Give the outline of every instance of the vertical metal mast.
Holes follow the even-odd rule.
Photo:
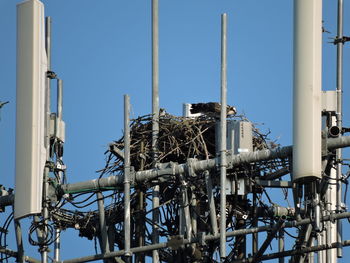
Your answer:
[[[51,108],[50,97],[51,92],[50,83],[50,79],[51,78],[47,77],[46,82],[46,101],[45,99],[46,105],[45,104],[46,114],[46,130],[45,139],[47,151],[47,156],[46,160],[49,161],[50,159],[50,150],[49,152],[50,144],[50,117],[51,111],[50,106]],[[51,17],[46,17],[45,23],[46,29],[45,39],[45,43],[47,58],[47,70],[50,71],[51,69]],[[45,166],[44,177],[44,184],[43,193],[44,197],[43,208],[43,219],[46,226],[49,217],[48,210],[47,196],[48,192],[48,184],[49,168]],[[42,248],[42,263],[48,263],[48,255],[47,246]],[[46,232],[47,230],[46,228],[42,231]]]
[[[342,81],[343,69],[343,41],[342,43],[343,35],[343,0],[338,0],[337,35],[337,61],[336,80],[337,102],[337,111],[336,115],[337,119],[337,125],[340,131],[342,130],[342,99],[343,85]],[[337,208],[338,212],[342,211],[342,184],[341,180],[342,174],[342,166],[341,164],[342,152],[341,148],[336,150],[337,168]],[[337,224],[337,242],[341,243],[342,239],[342,221],[338,219]],[[337,249],[337,256],[342,258],[342,248],[340,245]]]
[[[226,149],[227,145],[226,140],[227,126],[226,122],[227,106],[227,100],[226,96],[227,90],[227,68],[226,70],[227,61],[226,56],[227,58],[226,36],[227,32],[227,16],[224,12],[221,17],[221,101],[220,124],[220,252],[221,262],[225,262],[226,252],[226,192],[225,188],[226,180]]]
[[[158,37],[159,39],[158,30],[158,0],[152,0],[152,148],[154,164],[155,166],[158,158],[158,146],[159,124],[159,66],[158,59],[159,61],[158,50]],[[159,242],[158,224],[159,222],[159,184],[153,187],[152,202],[153,212],[152,216],[153,224],[152,243],[155,244]],[[159,263],[159,254],[157,250],[153,250],[152,253],[153,263]]]
[[[96,193],[97,198],[98,210],[99,218],[100,238],[100,245],[102,254],[108,253],[109,251],[108,243],[107,230],[105,214],[104,197],[103,195],[100,191]],[[108,259],[104,259],[103,261],[104,263],[108,263]]]
[[[15,262],[21,263],[25,263],[24,251],[23,242],[21,226],[19,220],[16,220],[15,218],[14,223],[15,231],[17,246],[18,250],[17,261]]]
[[[130,245],[130,177],[130,126],[129,122],[130,104],[130,99],[128,95],[124,95],[124,227],[125,249],[126,261],[127,263],[131,262]]]
[[[46,17],[45,20],[45,44],[47,59],[47,71],[51,71],[51,26],[52,22],[51,17]],[[50,112],[51,114],[50,105],[50,78],[47,77],[46,80],[46,93],[45,91],[46,97],[45,103],[46,117],[46,135],[45,133],[46,138],[45,143],[46,141],[46,147],[48,148],[49,147],[50,139],[50,133],[49,129],[50,121]],[[47,151],[47,159],[50,156],[49,151]]]
[[[61,133],[61,129],[58,127],[61,122],[62,118],[62,108],[63,102],[62,104],[63,96],[63,82],[61,79],[57,79],[57,118],[55,123],[56,127],[55,129],[56,133],[56,137],[58,132]],[[59,227],[58,226],[55,230],[55,234],[54,251],[54,258],[56,261],[60,260],[60,237],[61,231]],[[62,183],[62,176],[59,176],[60,184]],[[60,160],[62,160],[62,157],[59,157]],[[58,173],[61,174],[61,172]]]

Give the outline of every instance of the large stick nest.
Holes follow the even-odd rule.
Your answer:
[[[216,153],[215,142],[215,126],[218,121],[215,117],[202,116],[197,118],[192,118],[180,117],[168,114],[160,117],[159,122],[158,152],[156,154],[157,157],[155,161],[152,146],[152,115],[142,116],[132,120],[130,125],[131,133],[131,142],[130,147],[131,165],[136,171],[149,169],[153,167],[155,162],[160,163],[172,162],[185,163],[188,158],[195,158],[202,160],[215,157]],[[111,173],[120,172],[123,168],[123,158],[115,150],[122,152],[124,148],[124,136],[110,145],[110,152],[104,172]],[[258,150],[272,148],[276,146],[273,142],[267,142],[267,134],[260,133],[258,129],[253,127],[253,144],[254,150]],[[248,120],[241,116],[239,117],[231,117],[231,119],[238,120]]]

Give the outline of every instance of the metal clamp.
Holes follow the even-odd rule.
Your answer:
[[[47,71],[46,74],[47,78],[52,79],[56,79],[57,78],[57,74],[55,72],[51,71]]]
[[[196,177],[196,174],[194,168],[194,163],[198,160],[194,158],[190,158],[188,159],[187,160],[187,172],[188,176],[192,177]]]
[[[174,236],[170,236],[168,241],[167,243],[169,247],[173,250],[177,250],[178,249],[183,245],[184,245],[184,236],[182,235],[178,235]]]
[[[333,44],[336,45],[339,43],[345,44],[345,43],[350,41],[350,37],[346,36],[344,36],[341,38],[340,39],[337,35],[334,39]]]

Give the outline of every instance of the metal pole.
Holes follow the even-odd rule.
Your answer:
[[[337,111],[336,115],[337,119],[337,125],[340,131],[342,130],[342,104],[343,82],[343,42],[338,40],[337,45],[337,60],[336,81],[337,103]],[[336,158],[338,162],[337,165],[337,210],[341,212],[343,208],[342,203],[342,184],[341,180],[342,176],[342,164],[341,166],[342,150],[337,148],[336,154]],[[343,0],[338,0],[337,23],[337,39],[342,41],[343,37]],[[342,222],[337,221],[337,242],[341,243],[342,239]],[[338,258],[342,258],[342,248],[340,245],[337,249],[337,254]]]
[[[235,243],[236,241],[235,251],[236,249],[236,258],[238,259],[242,259],[246,257],[246,235],[239,235],[241,236],[236,236]],[[246,229],[246,220],[241,217],[239,217],[238,219],[237,217],[236,228],[237,230],[242,229]]]
[[[45,146],[47,149],[48,155],[48,159],[49,157],[49,152],[51,151],[48,150],[50,146],[50,117],[51,111],[50,109],[51,105],[50,100],[51,92],[50,83],[50,79],[48,76],[46,79],[45,105],[46,115],[46,121],[45,126],[46,132],[45,137],[46,135]],[[47,59],[47,71],[51,71],[51,26],[52,22],[51,17],[46,17],[45,20],[45,44]]]
[[[137,238],[136,238],[138,246],[144,246],[144,235],[145,237],[143,222],[145,221],[144,218],[144,211],[143,213],[144,205],[144,194],[142,190],[140,189],[138,192],[138,218],[137,216],[138,220],[136,222],[136,233],[135,233]],[[135,256],[135,263],[143,263],[144,261],[144,255],[138,254],[136,255]]]
[[[257,227],[258,225],[258,217],[256,212],[257,210],[256,208],[258,207],[257,202],[256,194],[254,190],[253,197],[253,206],[254,206],[252,222],[252,227]],[[256,233],[252,235],[252,249],[253,255],[257,253],[258,251],[258,233]]]
[[[135,221],[136,227],[136,238],[138,246],[144,246],[145,234],[145,228],[144,224],[145,220],[144,205],[144,193],[142,187],[141,188],[137,190],[137,195],[138,203],[137,212],[138,210],[137,220]],[[135,255],[135,263],[144,263],[145,259],[145,258],[144,254],[140,253]],[[144,154],[144,144],[142,140],[141,144],[140,149],[141,154]],[[142,159],[141,160],[140,170],[143,170],[145,161],[146,160]]]
[[[215,202],[213,194],[213,190],[212,181],[210,176],[209,171],[204,171],[205,178],[207,190],[208,200],[209,209],[210,213],[210,220],[212,229],[212,233],[213,235],[217,235],[218,234],[217,217],[216,213]]]
[[[100,234],[100,242],[101,250],[102,254],[109,253],[108,239],[106,223],[105,216],[104,201],[104,197],[102,193],[101,192],[97,192],[96,195],[97,195],[98,205],[99,216]],[[109,262],[107,261],[109,260],[104,260],[105,263]]]
[[[314,257],[315,259],[314,254],[314,252],[310,252],[308,255],[308,262],[310,263],[314,263]],[[308,247],[312,247],[314,243],[315,239],[315,237],[314,236],[310,236],[310,241],[309,239]]]
[[[55,134],[56,138],[60,137],[62,132],[63,132],[61,129],[60,124],[62,120],[62,115],[63,110],[62,108],[63,102],[62,104],[63,96],[63,82],[61,79],[57,79],[57,114],[55,124]],[[61,239],[60,241],[61,228],[60,230],[58,226],[55,230],[54,252],[54,256],[55,260],[60,260],[60,250],[61,244],[60,246]],[[62,172],[60,171],[58,172],[59,176],[59,184],[63,183],[62,182]],[[58,157],[59,160],[62,160],[62,157]]]
[[[300,232],[301,232],[303,236],[304,234],[303,239],[304,239],[301,244],[301,246],[302,248],[307,247],[310,241],[310,236],[313,229],[313,227],[310,223],[309,225],[305,226],[305,228],[302,228]],[[303,263],[305,260],[310,255],[304,254],[306,255],[300,255],[299,258],[299,263]]]
[[[43,193],[44,197],[43,204],[43,211],[42,213],[44,222],[43,237],[43,238],[45,242],[48,234],[47,233],[48,230],[46,226],[48,225],[49,216],[48,205],[49,200],[48,197],[48,190],[49,182],[48,184],[49,172],[49,168],[47,167],[45,167],[44,172],[44,189]],[[48,261],[48,246],[46,245],[41,245],[40,250],[41,248],[41,257],[42,263],[47,263]]]
[[[284,237],[284,230],[282,229],[279,230],[278,243],[278,248],[279,252],[283,252],[285,250]],[[285,262],[284,257],[280,257],[282,258],[279,258],[279,263],[283,263]]]
[[[184,186],[182,189],[182,198],[184,215],[186,230],[186,237],[189,241],[191,239],[192,235],[192,228],[190,210],[189,205],[190,205],[189,201],[186,187]]]
[[[314,212],[315,218],[314,227],[316,231],[320,231],[322,229],[321,222],[321,210],[320,201],[320,197],[319,193],[315,193],[314,203],[316,206],[314,208]],[[316,192],[316,186],[314,189],[314,192]]]
[[[317,257],[317,262],[322,263],[327,263],[327,259],[326,255],[325,250],[320,250],[319,252],[318,250]],[[317,236],[317,245],[321,245],[321,246],[328,243],[325,242],[325,241],[324,237],[322,233],[318,233]]]
[[[331,167],[329,173],[329,178],[325,181],[326,185],[325,199],[326,201],[326,208],[324,211],[324,215],[328,215],[336,212],[337,208],[337,171],[336,167]],[[337,242],[337,222],[329,221],[325,223],[325,230],[323,230],[323,234],[324,234],[326,238],[325,240],[327,244],[334,243],[332,242]],[[328,133],[330,127],[336,126],[336,116],[332,116],[331,114],[326,115],[328,116],[324,116],[324,125],[323,130]],[[330,249],[326,251],[326,262],[337,262],[337,249]],[[329,161],[325,160],[324,162],[325,170],[327,166]]]
[[[25,262],[24,253],[23,243],[21,227],[19,220],[14,220],[15,232],[16,236],[17,250],[18,248],[17,257],[17,261],[15,261],[19,263],[23,263]]]
[[[45,145],[47,152],[46,160],[49,161],[50,159],[50,135],[51,137],[50,130],[50,116],[51,112],[50,107],[51,103],[50,102],[50,79],[46,77],[46,98],[45,102],[46,118],[46,132]],[[49,212],[48,211],[48,198],[47,196],[48,192],[48,188],[49,168],[45,167],[44,175],[43,190],[43,196],[44,194],[43,203],[43,209],[42,213],[44,222],[45,225],[48,223]],[[50,71],[51,67],[51,17],[46,17],[45,22],[46,26],[45,37],[45,43],[47,58],[47,70]],[[41,257],[42,263],[48,263],[48,246],[41,246]],[[46,237],[47,233],[47,228],[45,227],[43,231],[44,231],[43,236]]]
[[[126,262],[130,262],[131,258],[130,247],[130,189],[130,125],[129,121],[130,105],[130,99],[128,95],[124,95],[124,228],[125,248]]]
[[[227,131],[226,116],[227,100],[226,96],[227,90],[227,47],[226,43],[227,27],[227,16],[224,12],[221,17],[221,102],[220,125],[220,252],[221,262],[224,262],[226,255],[226,169],[227,165],[226,156],[226,135]]]
[[[195,236],[197,236],[197,211],[198,213],[197,205],[197,201],[195,193],[192,193],[192,198],[190,202],[191,202],[191,211],[194,211],[191,214],[191,222],[193,234]]]
[[[56,228],[55,230],[55,234],[54,251],[54,260],[59,261],[60,259],[60,251],[61,245],[60,238],[61,230],[58,228]]]
[[[158,158],[158,147],[159,125],[159,74],[158,37],[158,0],[152,0],[152,148],[154,164],[155,166]],[[155,185],[153,189],[152,198],[152,206],[153,210],[152,215],[153,224],[152,243],[155,244],[159,242],[159,234],[157,225],[159,224],[159,185]],[[152,255],[153,263],[159,263],[159,254],[157,250],[153,250]]]

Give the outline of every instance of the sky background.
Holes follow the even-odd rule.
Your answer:
[[[182,103],[220,101],[220,15],[226,12],[228,17],[228,104],[235,106],[239,113],[243,113],[263,130],[271,129],[270,139],[277,139],[280,144],[289,146],[292,142],[292,28],[293,0],[188,0],[166,1],[159,0],[159,19],[160,107],[175,115],[182,115]],[[99,1],[85,0],[45,0],[45,14],[52,17],[52,68],[64,82],[64,102],[63,117],[66,123],[66,138],[64,160],[67,166],[68,182],[75,182],[89,180],[97,177],[95,171],[103,168],[105,163],[104,154],[110,142],[122,136],[123,118],[123,94],[130,94],[132,107],[132,117],[149,114],[151,110],[151,1],[121,0],[103,0]],[[0,184],[14,188],[16,60],[16,4],[22,1],[0,0],[0,30],[1,34],[0,49],[1,58],[0,69],[0,101],[11,101],[1,110],[0,133]],[[328,43],[336,34],[336,1],[324,0],[324,26],[331,34],[323,34],[323,90],[335,90],[336,47]],[[69,231],[67,240],[62,245],[64,258],[92,254],[94,242],[86,242]],[[344,46],[344,126],[349,126],[350,49]],[[350,35],[350,4],[344,0],[344,35]],[[346,248],[343,255],[350,257],[350,249]],[[349,232],[350,227],[346,225],[345,232]],[[0,217],[1,225],[4,219]]]

